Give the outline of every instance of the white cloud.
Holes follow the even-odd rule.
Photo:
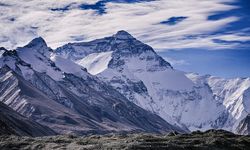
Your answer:
[[[189,63],[185,60],[179,60],[169,57],[163,57],[164,59],[172,65],[175,66],[185,65],[189,65]]]
[[[152,46],[157,49],[170,49],[193,48],[205,47],[208,48],[221,48],[238,46],[234,44],[227,45],[213,42],[213,39],[219,38],[228,40],[237,38],[239,40],[248,40],[250,37],[233,33],[225,35],[216,35],[204,37],[197,37],[193,39],[184,38],[185,36],[192,35],[208,34],[224,27],[230,23],[238,20],[238,17],[230,17],[218,20],[207,20],[208,16],[219,11],[225,11],[237,8],[236,7],[224,4],[221,2],[230,2],[234,0],[161,0],[143,3],[123,4],[125,3],[106,3],[106,14],[99,15],[93,10],[81,10],[77,7],[84,2],[81,0],[60,0],[60,2],[56,0],[2,0],[1,2],[9,6],[0,6],[0,36],[0,45],[9,48],[14,48],[25,44],[35,37],[42,36],[48,43],[48,45],[54,48],[66,43],[75,41],[74,37],[83,37],[85,41],[111,35],[120,30],[127,30],[140,40]],[[174,16],[185,16],[189,18],[173,26],[162,25],[158,23]],[[64,12],[60,11],[51,11],[52,8],[61,8],[69,6],[69,10]],[[85,0],[84,3],[90,3],[94,4],[97,0]]]
[[[216,38],[218,38],[222,40],[229,41],[240,41],[245,42],[246,41],[250,41],[250,36],[243,36],[239,34],[235,33],[237,34],[231,34],[221,35]]]

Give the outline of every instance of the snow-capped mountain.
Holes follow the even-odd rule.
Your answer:
[[[227,119],[224,124],[223,127],[225,129],[231,130],[237,133],[243,134],[250,133],[250,128],[245,128],[246,126],[247,127],[247,121],[249,117],[250,111],[250,78],[246,78],[224,79],[208,75],[206,76],[200,76],[196,74],[188,74],[186,75],[198,85],[201,86],[207,85],[210,88],[215,100],[220,104],[224,106],[224,108],[226,111],[227,115]],[[245,127],[242,125],[244,124]]]
[[[39,123],[45,125],[62,134],[69,133],[79,134],[92,133],[100,133],[129,131],[160,132],[167,132],[175,130],[182,132],[184,130],[170,124],[160,117],[139,107],[131,102],[125,97],[113,88],[89,73],[82,67],[69,60],[54,54],[53,50],[47,46],[46,42],[41,38],[36,38],[26,45],[15,50],[3,50],[0,60],[0,100],[19,113],[34,120]]]
[[[211,77],[197,76],[176,70],[167,62],[161,57],[149,46],[139,41],[125,31],[120,31],[113,36],[88,42],[76,43],[70,43],[56,49],[56,54],[63,58],[71,60],[85,68],[92,74],[109,84],[125,96],[132,102],[141,107],[159,115],[167,121],[178,126],[186,127],[190,130],[205,130],[211,128],[221,128],[236,132],[240,121],[249,113],[248,109],[249,103],[249,79],[236,79],[228,80]]]

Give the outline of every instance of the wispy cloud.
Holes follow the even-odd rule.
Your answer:
[[[175,66],[186,65],[190,65],[188,64],[190,63],[185,60],[180,60],[169,57],[165,57],[167,56],[163,57],[163,59],[164,59],[172,65]]]
[[[113,1],[108,1],[104,3],[105,13],[100,15],[95,9],[83,9],[79,7],[85,4],[96,4],[98,0],[67,0],[60,0],[60,2],[53,0],[46,0],[40,1],[32,0],[28,1],[22,0],[2,0],[0,7],[0,36],[0,45],[9,48],[14,48],[23,45],[36,36],[43,36],[48,43],[48,45],[54,48],[66,43],[76,41],[86,41],[107,36],[113,34],[119,30],[126,30],[131,33],[137,38],[159,50],[166,49],[199,48],[199,47],[215,49],[226,48],[232,48],[238,45],[235,43],[224,44],[219,42],[215,42],[214,39],[219,39],[228,41],[233,40],[244,41],[248,40],[250,36],[242,33],[210,34],[217,31],[231,23],[239,20],[240,17],[233,16],[209,21],[208,17],[220,11],[227,11],[238,8],[235,6],[226,4],[226,2],[233,2],[234,0],[166,0],[149,1],[137,3],[126,3],[126,1],[117,3]],[[186,17],[177,23],[168,26],[160,23],[165,21],[169,18],[177,18],[184,15]]]

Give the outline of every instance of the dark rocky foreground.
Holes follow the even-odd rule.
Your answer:
[[[0,135],[15,135],[30,136],[34,137],[39,136],[45,136],[56,135],[56,132],[55,132],[49,128],[38,123],[19,114],[6,105],[4,103],[0,102]]]
[[[203,133],[201,132],[194,132],[190,134],[183,134],[171,133],[167,135],[140,134],[120,134],[98,135],[93,135],[82,137],[77,137],[68,135],[62,136],[39,137],[35,138],[28,137],[8,136],[0,136],[0,150],[19,149],[70,149],[74,150],[79,149],[140,149],[157,149],[180,150],[195,150],[199,149],[206,150],[245,150],[250,149],[250,136],[244,136],[236,135],[226,131],[220,130],[210,130]]]

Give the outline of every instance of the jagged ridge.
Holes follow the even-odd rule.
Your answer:
[[[110,86],[91,75],[87,73],[83,67],[77,65],[70,61],[54,55],[53,51],[50,49],[42,38],[36,38],[27,45],[16,50],[12,51],[6,51],[0,60],[1,70],[1,85],[6,85],[2,87],[1,100],[16,111],[35,120],[40,123],[48,126],[62,134],[68,133],[79,134],[96,133],[119,132],[134,132],[138,131],[149,132],[168,132],[174,130],[183,131],[183,130],[168,123],[158,116],[146,111],[130,102],[125,97]]]

